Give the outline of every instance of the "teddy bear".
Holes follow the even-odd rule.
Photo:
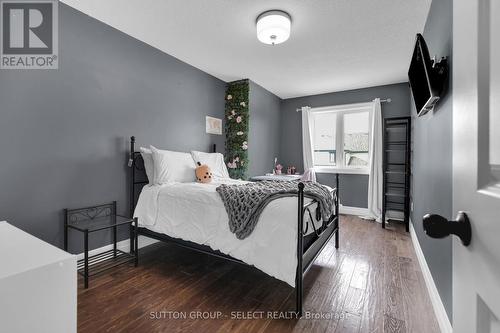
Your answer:
[[[203,165],[199,162],[197,162],[197,166],[195,170],[196,178],[198,182],[203,183],[210,183],[212,180],[212,173],[208,165],[203,164]]]

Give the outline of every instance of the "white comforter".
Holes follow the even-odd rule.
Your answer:
[[[244,183],[241,181],[225,179],[206,184],[194,183],[172,183],[164,185],[145,186],[140,195],[135,211],[134,216],[138,218],[140,226],[145,227],[152,231],[165,234],[169,236],[205,245],[255,266],[264,272],[293,286],[295,285],[297,230],[297,197],[287,197],[274,200],[264,209],[252,234],[243,240],[239,240],[229,229],[228,216],[219,195],[216,191],[216,187],[222,183]]]

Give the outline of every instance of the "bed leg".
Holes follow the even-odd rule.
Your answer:
[[[295,291],[296,289],[296,314],[297,318],[301,318],[303,314],[303,307],[302,309],[303,301],[303,287],[302,282],[300,284],[296,286]],[[302,281],[302,279],[301,277],[300,281]]]
[[[335,248],[338,249],[339,247],[339,229],[337,226],[337,229],[335,233]]]
[[[135,251],[135,236],[133,223],[131,223],[129,228],[130,238],[130,252],[132,255]]]

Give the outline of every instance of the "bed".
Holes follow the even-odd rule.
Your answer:
[[[159,240],[174,243],[184,247],[245,265],[253,266],[267,274],[285,282],[296,290],[296,316],[302,316],[303,278],[318,255],[331,238],[335,235],[335,247],[339,246],[338,183],[338,174],[336,178],[336,187],[330,189],[330,194],[333,198],[333,213],[328,220],[324,220],[319,213],[318,202],[305,196],[303,183],[296,182],[297,194],[293,196],[281,197],[271,201],[263,210],[253,232],[244,239],[239,239],[229,230],[228,217],[224,204],[216,190],[221,184],[243,184],[248,182],[229,179],[218,179],[209,184],[202,184],[194,182],[179,182],[150,186],[145,172],[144,161],[140,153],[135,150],[135,138],[131,137],[129,154],[130,178],[130,214],[139,220],[138,234]],[[131,241],[131,251],[137,251],[135,243]]]

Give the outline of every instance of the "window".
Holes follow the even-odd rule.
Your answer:
[[[318,113],[313,115],[314,123],[314,130],[313,135],[314,139],[314,160],[315,166],[336,166],[336,123],[337,115],[334,113]]]
[[[369,159],[370,127],[372,103],[352,104],[351,105],[312,109],[312,131],[314,151],[314,161],[315,169],[319,172],[337,172],[339,171],[357,173],[368,173]]]

